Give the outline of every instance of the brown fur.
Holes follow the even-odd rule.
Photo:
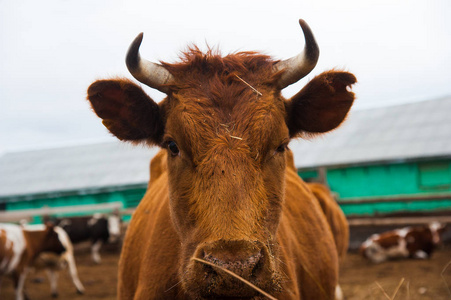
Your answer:
[[[331,228],[340,259],[343,259],[348,250],[349,242],[349,226],[346,218],[343,212],[334,198],[329,188],[322,184],[318,183],[308,183],[308,185],[315,197],[319,202],[322,209]]]
[[[3,271],[8,269],[12,259],[13,255],[14,255],[13,250],[14,243],[13,242],[7,243],[8,239],[7,238],[7,234],[5,230],[1,228],[0,233],[0,261],[4,262],[3,269],[3,270],[0,270],[0,275],[3,275]]]
[[[335,199],[335,198],[328,187],[322,184],[311,182],[313,183],[306,183],[313,194],[318,201],[325,216],[332,232],[340,260],[343,260],[345,255],[347,252],[349,244],[349,226],[346,217]],[[287,151],[287,168],[291,168],[293,171],[297,172],[294,162],[294,157],[292,151]]]
[[[291,137],[297,136],[306,131],[314,133],[333,129],[344,119],[354,97],[346,88],[355,82],[355,77],[348,73],[332,71],[317,76],[290,101],[282,97],[276,83],[279,74],[272,74],[273,62],[269,57],[253,53],[238,53],[223,57],[211,51],[204,55],[195,48],[188,52],[180,64],[163,64],[176,79],[169,86],[168,97],[155,107],[154,102],[137,87],[129,87],[130,82],[123,80],[97,81],[88,90],[88,98],[97,114],[104,119],[104,124],[119,138],[133,141],[144,140],[151,144],[159,144],[168,150],[159,153],[151,163],[151,180],[146,194],[134,214],[126,236],[119,266],[119,299],[193,299],[229,297],[253,298],[259,294],[190,258],[195,257],[205,259],[242,275],[262,289],[280,299],[332,299],[338,280],[338,254],[328,220],[307,184],[302,181],[292,167],[287,167],[287,145]]]

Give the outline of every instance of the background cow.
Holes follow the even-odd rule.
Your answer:
[[[59,240],[66,250],[60,254],[49,252],[41,252],[32,265],[35,270],[46,270],[50,283],[52,297],[58,297],[58,283],[57,285],[59,271],[67,267],[73,283],[76,287],[77,293],[82,294],[84,293],[85,289],[78,276],[73,250],[73,246],[68,235],[61,227],[55,226],[54,230],[58,235]],[[44,225],[26,225],[24,229],[43,229]]]
[[[353,103],[354,94],[348,90],[357,80],[351,73],[330,70],[317,76],[288,101],[281,96],[282,89],[306,76],[316,65],[319,51],[310,28],[300,19],[306,42],[303,53],[287,60],[275,61],[267,56],[252,52],[236,53],[223,57],[211,50],[204,54],[195,46],[185,53],[180,64],[156,64],[140,58],[139,50],[143,34],[137,37],[130,47],[126,60],[128,68],[136,79],[167,94],[167,98],[158,104],[148,97],[140,87],[127,79],[98,80],[88,88],[88,98],[94,110],[109,130],[121,140],[146,143],[164,148],[151,162],[152,177],[147,192],[134,213],[126,235],[119,265],[119,299],[205,299],[224,298],[257,299],[259,292],[219,269],[219,267],[232,272],[279,299],[333,299],[338,283],[338,253],[330,225],[318,201],[309,187],[287,163],[288,142],[293,138],[318,134],[332,130],[341,124]]]
[[[390,259],[403,258],[415,258],[424,259],[429,258],[436,247],[441,241],[441,235],[445,230],[446,227],[439,223],[435,222],[425,226],[407,227],[386,232],[379,234],[374,234],[361,244],[360,251],[361,255],[366,258],[375,263],[380,263]]]
[[[12,224],[0,224],[0,284],[4,275],[9,275],[13,278],[16,295],[16,299],[20,300],[24,299],[24,287],[26,276],[39,254],[45,251],[60,254],[66,250],[61,243],[53,225],[48,223],[44,228],[32,229],[26,229],[21,226]]]
[[[114,213],[109,215],[101,214],[95,214],[90,217],[77,217],[55,218],[51,218],[51,221],[65,230],[69,236],[70,240],[74,244],[86,241],[91,241],[91,251],[94,262],[99,263],[102,261],[99,253],[102,245],[108,242],[111,243],[118,243],[120,240],[121,230],[120,232],[121,220],[118,213]]]

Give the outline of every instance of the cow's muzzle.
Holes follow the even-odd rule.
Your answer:
[[[258,291],[224,270],[224,268],[268,293],[278,290],[279,284],[278,276],[275,275],[273,260],[266,246],[259,242],[239,240],[240,241],[228,241],[220,240],[212,243],[205,243],[198,246],[195,252],[194,257],[189,264],[187,272],[185,276],[185,287],[189,293],[194,292],[194,299],[199,297],[215,299],[230,297],[250,298],[260,295]]]

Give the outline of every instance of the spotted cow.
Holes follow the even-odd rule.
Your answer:
[[[46,227],[33,229],[13,224],[0,224],[0,282],[5,275],[11,276],[14,282],[16,296],[16,300],[20,300],[25,299],[24,288],[25,280],[28,273],[39,254],[46,252],[50,252],[60,254],[66,250],[60,240],[52,224],[47,224]]]
[[[52,222],[61,227],[66,231],[72,243],[75,244],[86,241],[91,241],[91,246],[92,258],[95,263],[101,263],[100,250],[103,244],[108,243],[116,243],[120,242],[121,232],[121,219],[119,213],[113,213],[108,215],[99,213],[97,213],[92,216],[82,217],[73,217],[49,218]]]
[[[403,228],[372,235],[367,240],[363,242],[359,250],[362,256],[375,263],[380,263],[391,259],[408,258],[426,259],[430,257],[436,247],[441,241],[441,235],[445,230],[445,226],[437,222],[433,222],[425,226],[415,226]]]
[[[59,240],[66,250],[60,254],[49,252],[41,252],[32,265],[35,271],[46,270],[50,283],[52,297],[58,297],[58,281],[59,271],[68,268],[69,274],[78,294],[84,294],[85,289],[78,276],[74,255],[73,246],[65,230],[58,226],[54,226],[54,230],[58,235]],[[43,229],[44,225],[25,225],[24,228],[30,230]]]

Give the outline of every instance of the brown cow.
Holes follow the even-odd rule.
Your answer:
[[[138,36],[132,44],[127,55],[127,66],[136,79],[167,94],[167,98],[158,104],[148,97],[140,87],[126,79],[96,81],[88,88],[88,98],[94,110],[109,130],[121,140],[158,145],[165,149],[152,162],[152,179],[144,197],[134,214],[126,235],[119,265],[119,299],[260,299],[260,293],[217,267],[233,272],[278,299],[333,299],[338,280],[338,255],[332,232],[320,205],[308,186],[286,162],[287,146],[290,139],[329,131],[340,125],[353,103],[354,94],[347,89],[357,81],[351,73],[330,70],[314,78],[297,94],[288,101],[281,96],[282,89],[307,75],[316,65],[319,51],[310,28],[300,19],[307,45],[301,54],[284,61],[273,61],[270,57],[251,52],[234,53],[223,57],[211,50],[204,54],[195,47],[185,53],[182,62],[174,64],[157,64],[140,58],[139,51],[142,35]]]

